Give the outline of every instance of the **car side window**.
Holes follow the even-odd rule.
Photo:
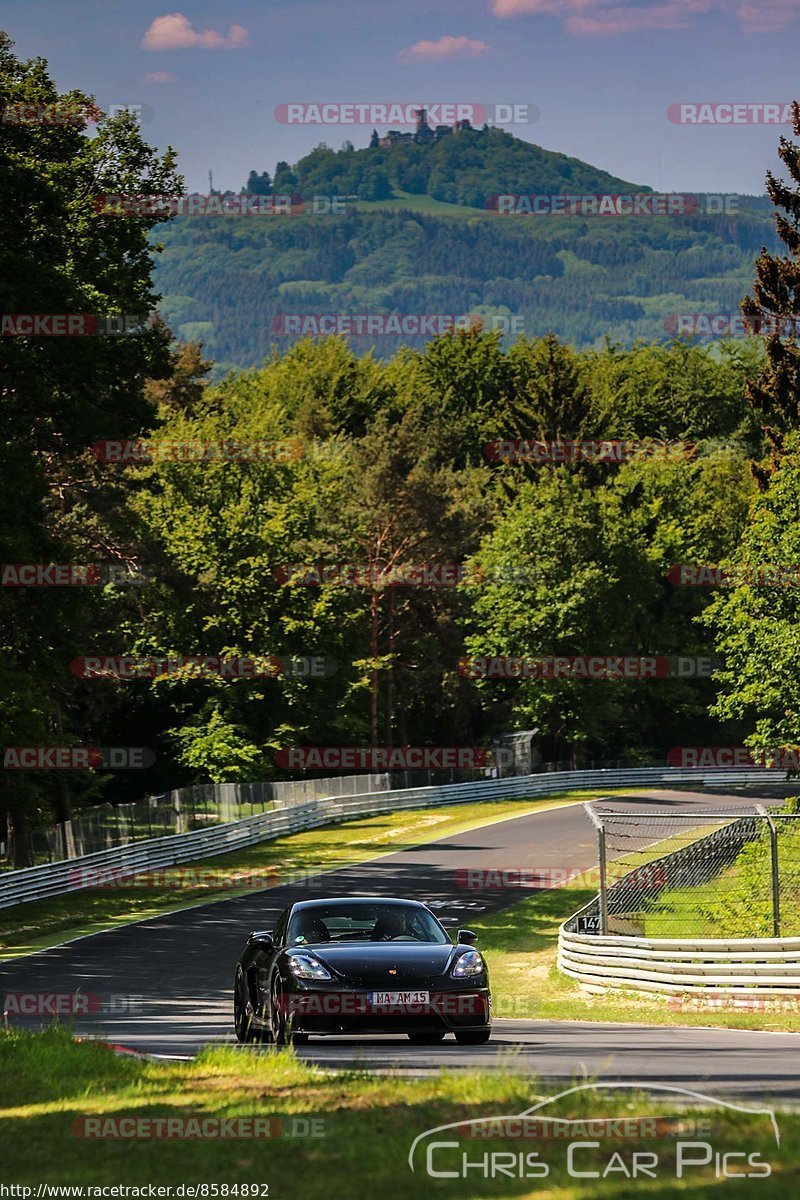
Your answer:
[[[288,923],[289,911],[287,908],[280,916],[274,930],[273,936],[273,940],[276,946],[280,947],[285,944]]]

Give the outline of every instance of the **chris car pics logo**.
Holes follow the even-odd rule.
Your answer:
[[[633,1081],[597,1082],[569,1088],[518,1113],[467,1119],[427,1129],[414,1138],[407,1159],[410,1172],[433,1179],[467,1180],[474,1186],[477,1180],[548,1180],[557,1187],[559,1178],[589,1180],[687,1180],[687,1184],[766,1179],[774,1170],[764,1147],[780,1149],[780,1133],[773,1109],[742,1106],[681,1087]],[[645,1115],[636,1115],[629,1101],[624,1104],[625,1115],[586,1116],[585,1096],[574,1103],[579,1117],[560,1115],[571,1110],[569,1098],[586,1092],[607,1093],[616,1091],[648,1095]],[[557,1104],[559,1116],[544,1111]],[[664,1099],[676,1099],[678,1104],[665,1106]]]

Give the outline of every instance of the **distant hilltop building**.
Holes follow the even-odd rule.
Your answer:
[[[374,134],[371,145],[387,148],[399,143],[431,144],[439,141],[443,138],[467,130],[478,132],[467,119],[460,120],[451,125],[445,124],[438,124],[433,128],[428,124],[426,108],[414,109],[416,123],[414,132],[402,132],[398,130],[389,130],[383,137],[377,138]]]

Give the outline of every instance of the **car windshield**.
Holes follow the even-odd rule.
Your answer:
[[[366,904],[360,903],[336,902],[296,911],[290,920],[287,941],[290,946],[315,945],[330,942],[338,943],[361,942],[413,942],[445,944],[449,941],[447,935],[431,913],[423,907],[385,903]]]

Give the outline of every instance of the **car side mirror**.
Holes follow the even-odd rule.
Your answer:
[[[462,944],[471,945],[478,941],[478,934],[469,929],[459,929],[457,933],[457,943]]]
[[[269,952],[274,949],[274,941],[271,933],[267,931],[257,931],[250,934],[249,941],[257,946],[258,948]]]

